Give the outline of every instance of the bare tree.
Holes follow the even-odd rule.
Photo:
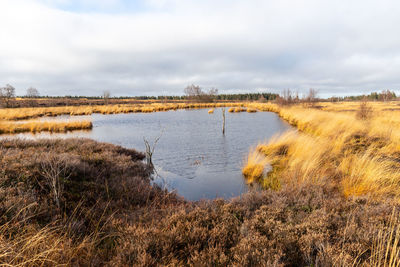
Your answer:
[[[395,93],[390,91],[391,90],[383,90],[380,94],[380,96],[381,100],[385,102],[388,101],[392,100],[396,97]]]
[[[216,88],[212,88],[207,92],[203,91],[203,90],[200,86],[192,84],[192,85],[187,86],[184,90],[184,92],[190,100],[194,100],[206,102],[211,101],[218,95],[218,89]]]
[[[218,94],[218,89],[213,87],[214,88],[212,88],[208,91],[208,95],[213,96],[219,95]]]
[[[289,105],[294,103],[295,96],[293,92],[289,89],[284,89],[281,94],[278,96],[276,100],[278,104],[283,105]]]
[[[26,97],[30,98],[34,98],[39,97],[39,92],[36,88],[32,87],[30,87],[28,89],[27,88]]]
[[[187,86],[184,90],[184,92],[188,97],[190,99],[198,98],[199,97],[203,94],[204,94],[200,86],[192,84],[192,85]]]
[[[15,88],[9,84],[8,83],[5,87],[1,88],[0,89],[0,98],[1,102],[5,102],[4,103],[7,108],[10,107],[11,100],[15,97]]]
[[[109,99],[111,95],[110,91],[106,90],[102,92],[104,93],[103,94],[102,96],[104,100],[104,103],[107,104],[108,104]]]
[[[310,88],[308,93],[304,100],[312,106],[315,106],[315,102],[316,103],[318,99],[317,98],[318,91],[314,89]]]

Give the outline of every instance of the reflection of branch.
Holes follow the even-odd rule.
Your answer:
[[[225,134],[225,107],[222,108],[223,123],[222,132],[224,136]]]

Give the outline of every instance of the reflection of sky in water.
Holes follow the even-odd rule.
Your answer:
[[[20,134],[16,136],[39,138],[46,137],[85,137],[143,151],[145,150],[143,138],[145,137],[151,143],[162,133],[161,137],[156,147],[153,160],[161,177],[156,179],[157,183],[165,182],[168,189],[175,189],[181,195],[188,199],[195,200],[202,198],[229,197],[238,195],[248,190],[241,174],[241,169],[244,160],[250,148],[289,128],[276,114],[268,112],[246,113],[226,113],[226,135],[222,136],[222,120],[221,109],[216,109],[213,114],[209,114],[207,109],[199,110],[182,110],[165,112],[106,115],[92,114],[93,131],[82,131],[64,134],[51,134],[43,133],[35,135],[29,134]]]

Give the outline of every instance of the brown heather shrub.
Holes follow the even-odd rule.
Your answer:
[[[142,162],[144,155],[138,152],[109,144],[100,143],[86,139],[52,140],[29,141],[15,140],[0,140],[0,245],[0,262],[17,264],[29,265],[29,259],[39,259],[38,264],[53,262],[65,263],[78,248],[83,243],[83,250],[92,250],[86,254],[81,252],[75,256],[79,258],[78,262],[103,262],[111,255],[117,240],[117,229],[112,225],[112,221],[139,207],[148,205],[159,209],[169,198],[175,199],[174,195],[150,185],[151,170]],[[47,169],[58,169],[61,165],[63,169],[56,178],[62,186],[58,204],[54,197],[53,189],[47,178]],[[28,253],[19,259],[5,255],[13,255],[8,248],[15,251],[22,250]],[[22,249],[21,245],[25,247],[37,241],[37,246],[31,249]],[[95,252],[89,245],[96,246]],[[48,239],[50,244],[41,242]],[[38,252],[32,256],[28,252]]]
[[[160,265],[183,266],[328,266],[347,266],[356,263],[367,265],[370,261],[371,249],[382,223],[390,222],[392,205],[388,203],[370,203],[365,199],[360,198],[348,200],[344,199],[335,189],[305,184],[302,188],[293,189],[285,188],[279,192],[273,191],[251,192],[229,202],[219,200],[188,205],[176,210],[161,220],[146,220],[126,228],[113,261],[119,265],[150,266]]]
[[[325,184],[317,185],[305,182],[296,187],[283,186],[280,191],[267,190],[252,191],[230,201],[220,200],[193,202],[187,202],[170,193],[151,185],[150,170],[142,161],[144,155],[133,150],[85,139],[45,140],[38,141],[0,140],[0,265],[39,266],[67,265],[80,266],[349,266],[353,265],[374,266],[390,257],[384,253],[388,247],[393,252],[398,246],[397,240],[399,230],[392,215],[398,213],[400,207],[390,198],[375,202],[365,197],[345,198],[338,188]],[[43,174],[43,167],[51,155],[67,167],[59,209]]]

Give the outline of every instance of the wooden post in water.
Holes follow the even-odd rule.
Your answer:
[[[225,134],[225,108],[226,107],[222,108],[223,123],[222,132],[224,136]]]

